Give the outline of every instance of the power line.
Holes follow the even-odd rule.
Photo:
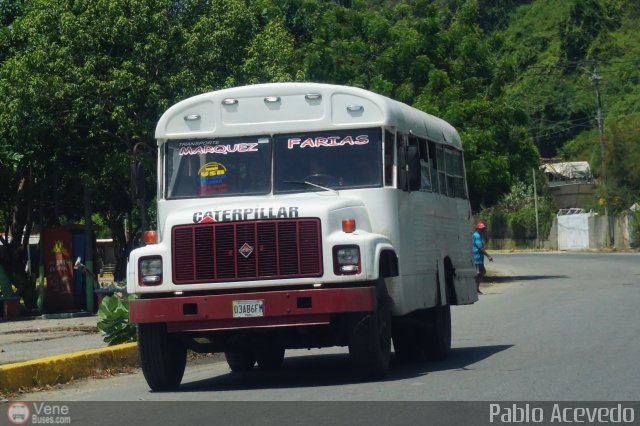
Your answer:
[[[553,120],[549,120],[542,118],[536,119],[535,121],[548,123],[552,124],[563,123],[577,123],[582,122],[589,121],[593,118],[589,117],[579,117],[581,118],[569,119]]]
[[[538,127],[534,127],[527,129],[530,132],[541,133],[545,136],[552,136],[560,134],[566,133],[573,129],[582,128],[588,129],[594,127],[589,122],[580,123],[571,125],[563,126],[560,128],[546,127],[542,126]],[[543,132],[548,129],[550,132]]]
[[[551,120],[547,120],[543,118],[532,120],[538,122],[539,126],[533,126],[528,129],[529,130],[543,129],[552,127],[552,125],[557,124],[574,124],[570,127],[581,127],[582,125],[592,121],[594,117],[578,117],[580,118],[571,119]],[[548,126],[544,125],[548,123]]]
[[[592,126],[588,125],[573,125],[575,126],[570,126],[565,128],[561,130],[555,131],[550,133],[546,133],[541,135],[536,135],[535,138],[538,139],[547,139],[557,135],[563,134],[573,129],[580,128],[592,128]]]
[[[525,69],[547,69],[551,68],[560,69],[566,68],[568,66],[592,66],[596,63],[601,64],[640,64],[640,59],[620,60],[584,59],[586,60],[581,60],[573,61],[563,60],[556,63],[550,64],[530,65]]]

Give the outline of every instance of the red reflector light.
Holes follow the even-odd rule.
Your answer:
[[[356,224],[355,219],[344,219],[342,222],[342,228],[343,232],[348,233],[353,233],[356,229]]]
[[[157,235],[156,231],[145,231],[143,235],[143,239],[146,244],[156,244],[157,242]]]

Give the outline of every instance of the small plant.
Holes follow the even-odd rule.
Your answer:
[[[108,296],[103,299],[98,311],[98,320],[97,329],[105,335],[103,340],[111,346],[136,340],[136,325],[129,322],[129,300],[136,297],[131,295],[125,298],[113,296]]]
[[[632,210],[629,214],[629,220],[631,227],[631,233],[632,247],[636,247],[640,246],[640,210]]]

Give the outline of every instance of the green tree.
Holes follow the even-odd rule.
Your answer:
[[[240,0],[201,1],[143,0],[76,0],[33,0],[17,13],[10,28],[4,27],[1,37],[8,42],[2,49],[3,59],[0,69],[0,94],[5,101],[0,106],[0,142],[2,162],[13,161],[3,212],[6,228],[14,237],[5,260],[11,273],[19,273],[24,264],[24,242],[32,228],[37,205],[42,201],[46,215],[45,224],[76,221],[82,217],[82,195],[86,187],[92,194],[92,209],[100,214],[112,230],[118,261],[117,275],[121,278],[132,241],[124,228],[125,217],[131,217],[131,203],[129,195],[129,164],[133,159],[132,149],[139,144],[154,145],[152,132],[158,117],[172,103],[187,96],[243,82],[245,70],[254,79],[256,70],[264,71],[263,66],[245,59],[252,45],[254,59],[258,57],[258,49],[271,45],[271,52],[283,53],[267,36],[277,34],[278,26],[269,25],[261,41],[254,41],[257,26],[256,12]],[[152,155],[144,158],[150,171],[154,168]],[[276,77],[268,72],[260,78]],[[286,37],[277,40],[286,44]],[[286,60],[286,55],[274,59]]]
[[[419,108],[440,115],[459,129],[464,144],[470,196],[473,208],[492,205],[508,192],[511,185],[523,177],[537,162],[537,152],[526,132],[527,116],[520,108],[505,101],[503,96],[510,68],[508,64],[502,63],[495,53],[500,48],[501,39],[486,36],[479,25],[479,4],[474,0],[465,1],[452,18],[450,25],[442,34],[444,44],[442,51],[447,53],[438,69],[433,69],[429,74],[429,82],[423,89],[416,103]]]
[[[269,21],[261,32],[257,34],[248,47],[245,61],[242,68],[244,82],[251,84],[269,82],[283,82],[303,79],[303,75],[297,71],[293,36],[289,34],[281,21]]]

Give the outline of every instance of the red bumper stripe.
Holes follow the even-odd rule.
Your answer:
[[[262,292],[235,294],[177,297],[156,299],[130,300],[130,321],[134,323],[167,323],[169,332],[184,331],[271,327],[318,324],[327,324],[330,320],[330,314],[373,311],[376,307],[375,292],[374,287],[322,289]],[[233,318],[233,300],[264,300],[264,317]]]

